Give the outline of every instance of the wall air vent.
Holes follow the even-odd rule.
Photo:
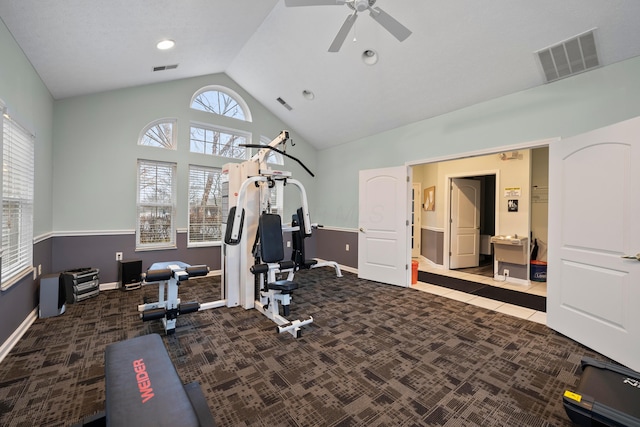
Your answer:
[[[541,64],[545,79],[547,83],[587,71],[600,65],[598,55],[596,50],[595,29],[593,29],[555,45],[535,52]]]
[[[153,67],[153,69],[154,72],[158,71],[162,71],[176,69],[178,66],[178,64],[174,64],[172,65],[157,66]]]
[[[292,110],[292,107],[284,101],[280,96],[279,98],[278,96],[277,101],[287,109],[290,111]]]

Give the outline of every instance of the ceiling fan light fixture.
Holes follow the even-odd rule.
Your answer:
[[[158,50],[167,50],[173,48],[175,45],[175,40],[166,39],[158,42],[156,46]]]
[[[367,49],[362,53],[361,58],[364,63],[368,65],[373,65],[377,63],[379,58],[379,57],[376,51],[371,49]]]
[[[305,90],[302,91],[302,96],[306,99],[310,101],[315,99],[315,94],[311,91],[305,89]]]

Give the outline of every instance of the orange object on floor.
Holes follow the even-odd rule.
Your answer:
[[[418,270],[419,262],[415,260],[412,260],[412,277],[411,284],[414,285],[417,283],[418,279]]]

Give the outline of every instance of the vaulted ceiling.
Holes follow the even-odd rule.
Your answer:
[[[546,84],[536,52],[594,28],[600,65],[607,65],[640,55],[640,3],[636,0],[448,0],[378,0],[374,3],[413,32],[403,43],[397,40],[365,11],[360,14],[339,53],[326,51],[347,16],[354,11],[345,5],[286,7],[283,0],[120,0],[98,1],[76,0],[0,0],[0,17],[56,99],[133,86],[222,72],[227,74],[291,128],[319,149],[347,142],[487,100]],[[156,42],[165,38],[175,40],[176,46],[166,52],[155,49]],[[373,66],[362,61],[365,50],[375,50],[378,60]],[[178,68],[154,73],[153,67],[178,64]],[[303,96],[303,91],[314,92],[313,101]],[[276,98],[284,100],[292,109],[285,108]]]

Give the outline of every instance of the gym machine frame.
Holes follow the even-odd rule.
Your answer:
[[[188,280],[192,277],[206,276],[209,272],[209,268],[205,265],[201,265],[191,266],[182,262],[174,261],[170,262],[164,262],[154,263],[142,277],[142,285],[158,284],[159,294],[157,302],[151,303],[146,303],[138,305],[138,310],[143,321],[157,320],[161,319],[167,336],[175,332],[176,321],[179,315],[195,312],[200,310],[200,304],[197,302],[192,302],[182,303],[178,296],[179,285],[184,281]]]
[[[275,147],[286,144],[289,139],[289,132],[285,130],[267,145],[256,145],[248,144],[242,146],[261,149],[250,160],[240,163],[230,163],[223,166],[223,174],[227,176],[227,181],[223,183],[223,234],[221,278],[222,287],[220,300],[201,304],[200,310],[222,307],[232,307],[241,306],[246,309],[256,309],[276,323],[278,333],[288,332],[296,338],[300,336],[302,326],[313,322],[312,316],[302,320],[290,320],[279,314],[279,306],[287,306],[292,297],[276,290],[264,291],[258,285],[265,282],[273,282],[277,274],[287,274],[287,280],[292,281],[296,268],[295,263],[271,263],[264,272],[264,267],[254,267],[255,253],[253,246],[249,244],[249,239],[257,234],[259,216],[264,211],[282,213],[284,186],[290,184],[300,189],[303,217],[299,227],[281,227],[282,231],[295,231],[302,227],[307,235],[311,234],[306,192],[303,185],[292,177],[290,172],[272,170],[267,167],[266,158],[270,151],[275,151],[296,161],[312,176],[311,171],[297,159]],[[316,264],[315,267],[326,266],[334,266],[338,278],[342,276],[339,266],[335,262],[330,261]],[[276,187],[276,198],[275,209],[271,204],[268,191],[261,190]]]

